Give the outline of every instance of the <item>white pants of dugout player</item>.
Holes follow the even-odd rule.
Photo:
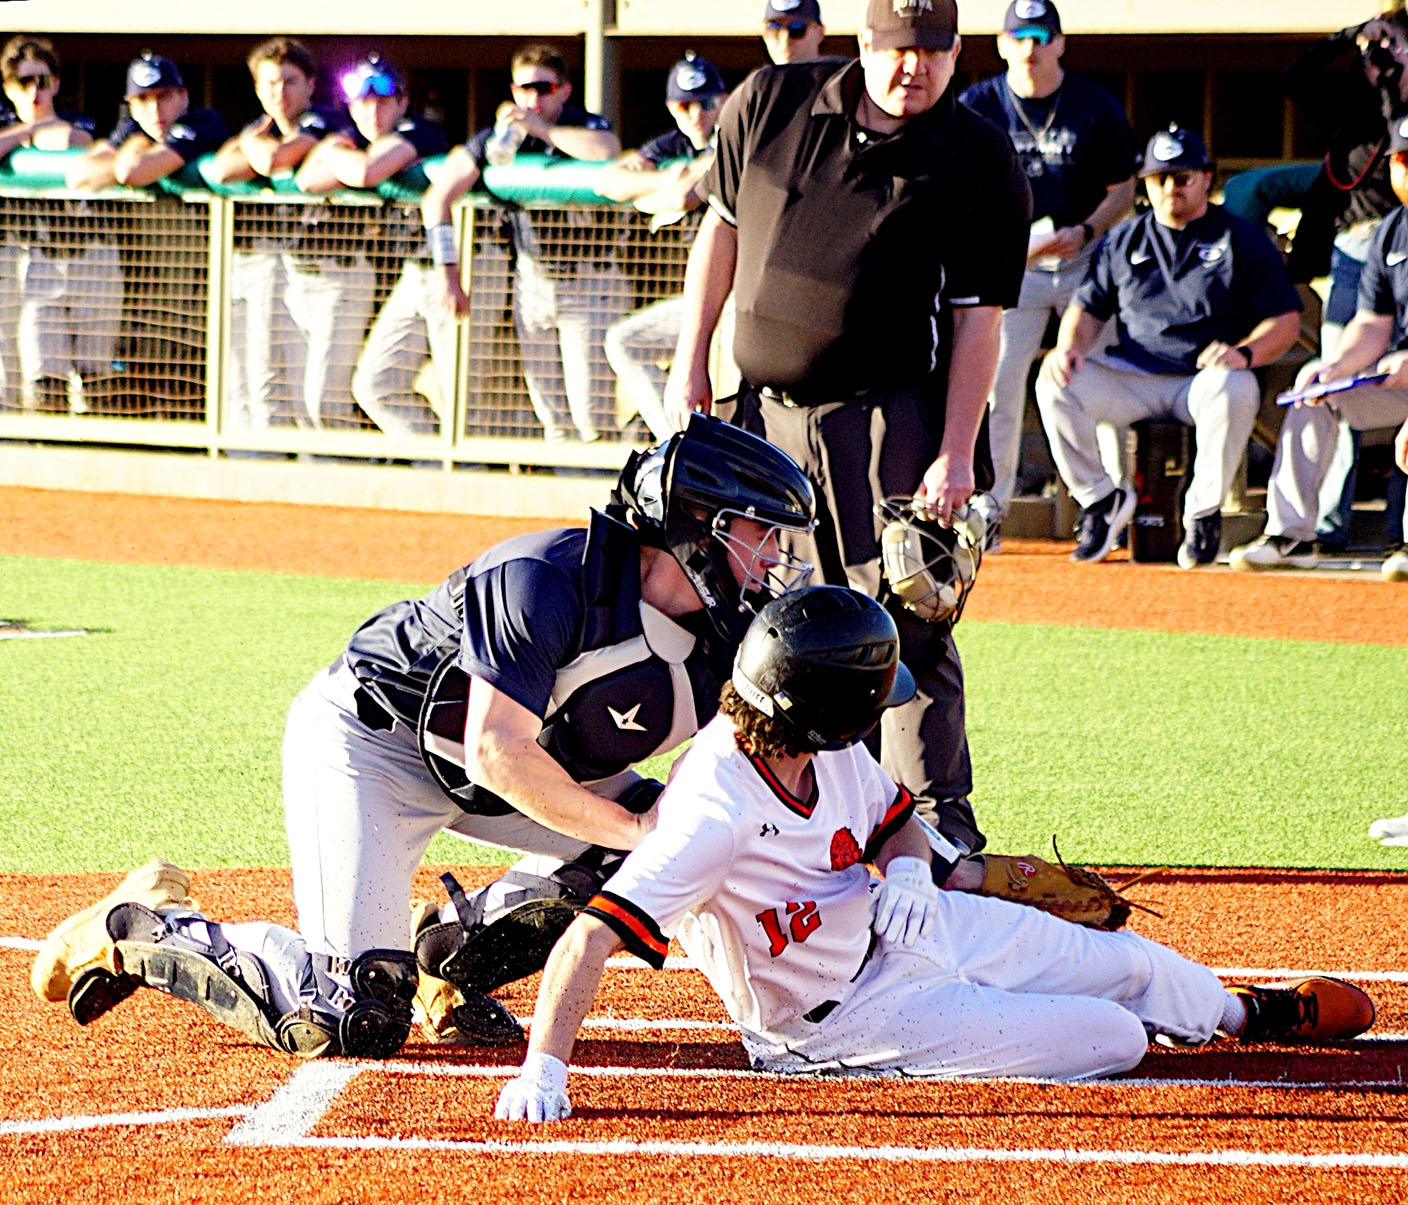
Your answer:
[[[1076,1080],[1134,1068],[1144,1056],[1151,1035],[1163,1034],[1180,1043],[1198,1044],[1211,1039],[1222,1017],[1227,994],[1214,973],[1162,946],[1127,931],[1109,933],[1076,926],[1029,907],[959,892],[941,892],[934,931],[909,948],[880,941],[842,1000],[816,1025],[797,1018],[782,1044],[744,1033],[744,1043],[756,1068],[798,1072],[821,1066],[904,1070],[909,1075],[950,1077],[1013,1075]]]
[[[1089,248],[1054,269],[1029,268],[1024,275],[1018,306],[1002,313],[999,356],[993,385],[988,401],[989,442],[994,466],[994,486],[991,494],[1004,514],[1015,491],[1031,367],[1042,345],[1043,337],[1053,314],[1061,315],[1083,279],[1090,257]]]
[[[1096,427],[1101,422],[1120,427],[1148,418],[1169,418],[1195,427],[1197,448],[1190,482],[1184,501],[1184,524],[1218,512],[1245,453],[1260,401],[1260,387],[1252,371],[1209,368],[1187,376],[1144,373],[1102,356],[1091,356],[1064,389],[1042,374],[1035,388],[1042,418],[1059,473],[1076,503],[1083,509],[1108,496],[1116,486],[1099,455]]]
[[[1408,391],[1366,385],[1334,396],[1324,405],[1290,407],[1284,416],[1267,493],[1268,520],[1265,534],[1287,536],[1299,541],[1313,541],[1320,507],[1320,489],[1333,460],[1341,421],[1351,429],[1360,430],[1399,426],[1408,416]],[[1320,364],[1317,360],[1305,365],[1296,381],[1299,388]],[[1403,523],[1408,530],[1408,516]]]
[[[291,425],[295,420],[292,411],[292,384],[285,364],[297,335],[285,301],[288,280],[283,255],[273,246],[234,251],[231,264],[230,381],[227,397],[227,428],[262,431],[272,425]]]
[[[369,332],[352,380],[353,397],[381,431],[393,436],[434,435],[453,410],[455,379],[455,351],[458,329],[454,315],[443,306],[440,268],[428,262],[408,260]],[[428,354],[433,365],[438,395],[433,402],[414,390],[415,380]]]
[[[66,384],[70,371],[77,371],[86,383],[111,376],[121,314],[123,284],[116,246],[93,242],[76,255],[54,255],[40,247],[21,248],[17,260],[19,303],[17,339],[23,401],[25,408],[66,409]]]
[[[596,440],[602,427],[615,428],[614,380],[604,354],[605,330],[626,311],[629,303],[626,281],[614,264],[579,263],[568,275],[549,276],[536,261],[520,253],[516,264],[513,311],[521,351],[524,377],[532,406],[549,441],[565,440],[574,431],[584,441]]]
[[[288,370],[302,404],[295,407],[297,425],[346,427],[356,424],[356,410],[351,397],[351,378],[372,309],[374,282],[372,266],[364,254],[345,257],[296,258],[285,254],[284,263],[288,281],[284,301],[298,333],[288,347]]]

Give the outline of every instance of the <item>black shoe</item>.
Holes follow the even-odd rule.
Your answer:
[[[1184,541],[1177,551],[1177,563],[1184,569],[1214,563],[1220,549],[1222,521],[1220,512],[1194,519],[1192,526],[1186,533]]]
[[[1106,497],[1082,510],[1076,525],[1077,545],[1071,559],[1079,562],[1094,563],[1103,560],[1114,547],[1120,535],[1128,525],[1135,509],[1136,498],[1133,490],[1117,487]]]

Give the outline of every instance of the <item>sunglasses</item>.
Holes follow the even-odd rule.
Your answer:
[[[1175,187],[1184,188],[1189,187],[1195,180],[1199,173],[1192,171],[1178,171],[1174,172],[1160,172],[1152,173],[1146,178],[1155,183],[1157,187],[1166,188],[1171,182]]]
[[[46,90],[53,86],[54,78],[50,73],[36,73],[38,74],[20,75],[12,76],[12,81],[23,89],[33,86],[36,90]]]
[[[810,23],[803,21],[794,21],[788,22],[774,21],[769,23],[768,27],[771,31],[778,32],[786,30],[789,40],[797,40],[806,35]]]
[[[515,81],[511,86],[514,91],[535,93],[539,96],[545,96],[553,94],[562,87],[561,81],[533,80],[520,83]]]
[[[399,83],[392,77],[380,71],[362,71],[349,72],[342,80],[343,91],[348,100],[359,99],[371,96],[386,98],[398,95],[400,91]]]

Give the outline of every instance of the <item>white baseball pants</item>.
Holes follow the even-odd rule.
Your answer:
[[[1289,408],[1283,419],[1267,493],[1267,534],[1288,536],[1299,541],[1313,541],[1320,507],[1320,489],[1335,455],[1340,422],[1355,430],[1396,427],[1408,418],[1408,391],[1374,386],[1363,386],[1331,397],[1319,406],[1299,405]],[[1321,361],[1311,361],[1298,374],[1297,388],[1304,384]]]
[[[1151,1035],[1162,1034],[1194,1045],[1210,1040],[1222,1018],[1227,993],[1212,971],[1127,930],[1110,934],[1073,925],[1034,908],[960,892],[940,892],[940,912],[933,933],[910,948],[880,942],[844,1000],[816,1026],[798,1019],[783,1041],[771,1042],[745,1033],[745,1045],[759,1067],[780,1071],[856,1068],[936,1077],[1025,1076],[1068,1080],[1108,1075],[1133,1068],[1143,1059]]]
[[[1219,512],[1244,455],[1260,402],[1260,386],[1251,370],[1204,369],[1188,376],[1144,373],[1098,355],[1087,358],[1084,367],[1063,389],[1042,372],[1036,387],[1038,404],[1057,467],[1075,502],[1084,509],[1108,495],[1116,486],[1099,455],[1096,426],[1104,421],[1120,428],[1150,417],[1172,419],[1195,427],[1197,447],[1190,483],[1184,501],[1184,523]]]
[[[295,406],[298,425],[316,427],[354,425],[357,416],[351,397],[351,379],[372,309],[374,277],[370,262],[360,253],[349,266],[330,256],[304,265],[286,255],[284,261],[288,280],[284,302],[298,334],[287,346],[288,370],[302,404]]]

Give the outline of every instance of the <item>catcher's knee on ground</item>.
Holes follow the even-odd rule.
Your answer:
[[[564,864],[545,877],[515,869],[469,898],[451,874],[441,875],[456,911],[456,920],[424,927],[415,941],[416,962],[424,972],[450,982],[467,997],[483,995],[543,969],[554,944],[604,882],[621,856],[594,849],[575,862]]]

